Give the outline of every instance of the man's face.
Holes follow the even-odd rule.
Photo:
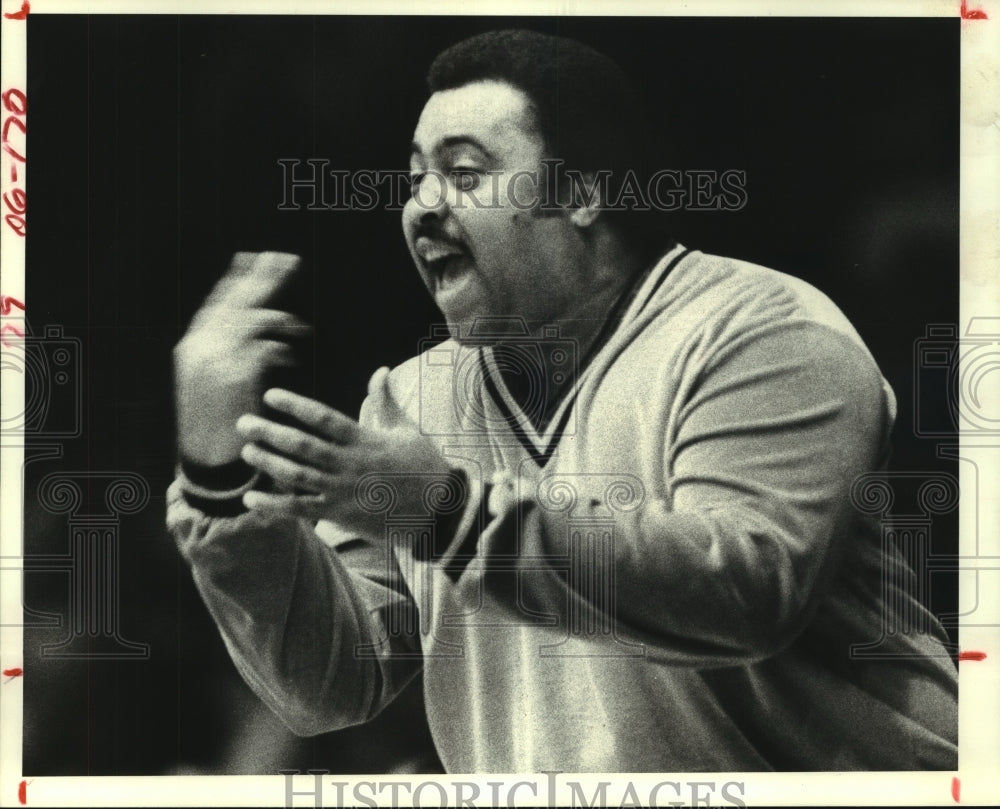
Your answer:
[[[528,205],[541,198],[545,183],[541,174],[544,143],[535,126],[529,99],[521,90],[501,81],[480,81],[434,94],[425,105],[414,133],[411,167],[413,195],[403,209],[403,224],[406,241],[423,280],[450,325],[460,325],[465,336],[477,317],[521,317],[531,329],[554,322],[578,289],[574,289],[572,262],[567,260],[573,230],[565,214],[541,215]]]

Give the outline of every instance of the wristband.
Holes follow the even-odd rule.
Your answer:
[[[223,464],[209,466],[180,457],[178,463],[178,471],[195,489],[207,491],[206,497],[213,497],[212,492],[225,492],[238,489],[245,485],[259,474],[254,468],[238,457],[233,461]]]
[[[247,511],[242,502],[243,495],[257,486],[263,475],[240,459],[228,464],[213,467],[205,466],[182,459],[177,463],[176,474],[185,500],[191,505],[210,516],[236,516]]]

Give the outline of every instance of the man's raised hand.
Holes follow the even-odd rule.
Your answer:
[[[221,466],[238,459],[243,442],[235,428],[237,419],[244,413],[259,413],[268,370],[294,365],[294,353],[289,342],[309,335],[310,327],[290,313],[269,307],[290,282],[302,264],[296,255],[272,252],[255,253],[240,252],[233,256],[229,269],[212,291],[174,351],[174,362],[179,452],[182,460],[203,466]]]

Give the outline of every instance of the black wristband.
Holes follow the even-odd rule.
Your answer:
[[[207,516],[212,517],[235,517],[249,512],[242,501],[242,496],[225,499],[210,499],[202,497],[184,489],[182,493],[185,502],[197,509]]]
[[[186,502],[211,517],[235,517],[248,511],[242,501],[242,494],[260,484],[261,474],[240,459],[222,465],[206,466],[180,457],[177,470],[182,492]]]
[[[256,470],[240,458],[222,465],[206,466],[181,457],[179,461],[180,467],[187,479],[198,487],[215,490],[226,491],[240,488],[254,478]]]

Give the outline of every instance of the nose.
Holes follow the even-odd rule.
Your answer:
[[[447,204],[448,185],[443,176],[436,172],[430,170],[421,179],[412,198],[422,210],[427,212],[438,211]]]
[[[407,207],[411,208],[410,217],[418,223],[423,223],[436,219],[442,219],[447,216],[449,201],[448,197],[449,191],[448,185],[444,177],[437,172],[429,171],[421,179],[409,201]]]
[[[449,212],[448,187],[443,177],[433,172],[428,172],[421,180],[411,196],[404,205],[403,214],[404,229],[414,235],[423,227],[435,227],[447,218]]]

